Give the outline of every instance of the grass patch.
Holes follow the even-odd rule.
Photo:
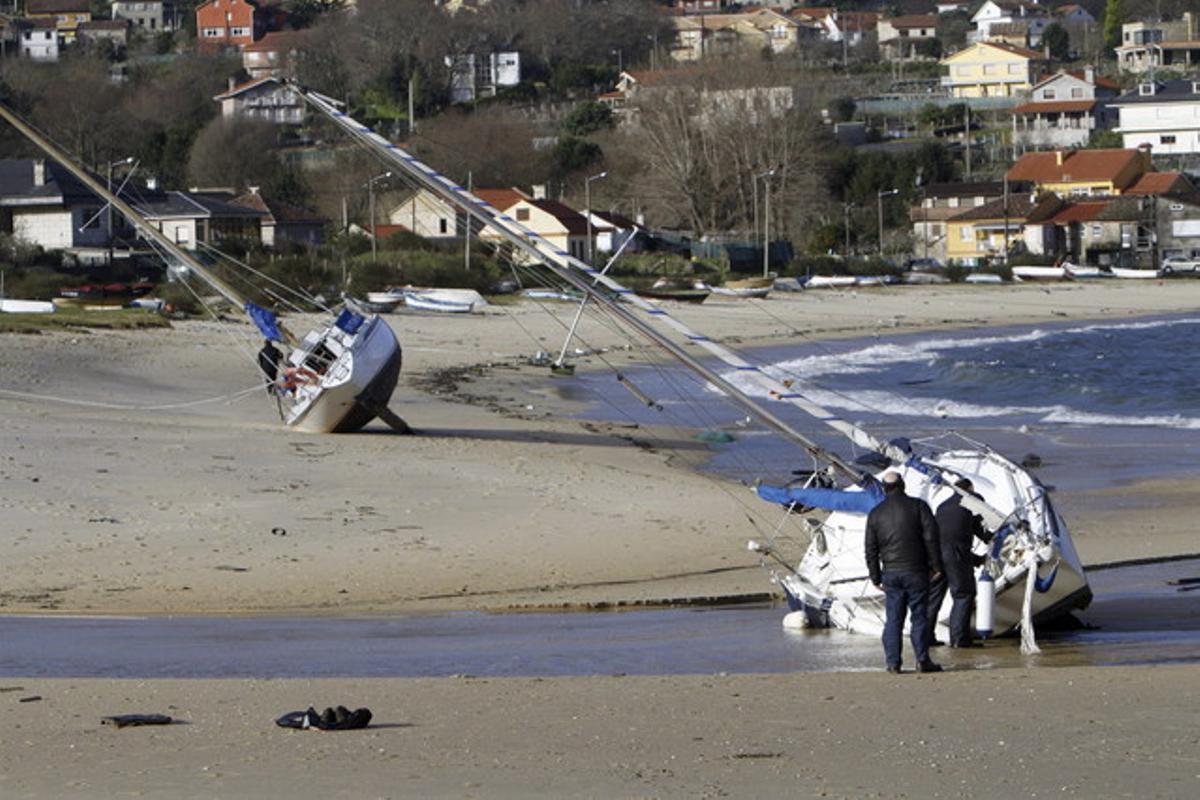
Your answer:
[[[50,331],[99,329],[97,330],[128,330],[170,327],[170,321],[156,312],[148,309],[121,309],[109,311],[90,311],[79,308],[64,307],[51,314],[26,314],[0,313],[0,333],[38,333]]]

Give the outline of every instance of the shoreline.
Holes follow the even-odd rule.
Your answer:
[[[163,614],[341,614],[655,606],[688,597],[760,596],[772,588],[744,542],[756,533],[746,525],[742,486],[693,472],[691,462],[708,448],[661,430],[662,444],[632,427],[566,417],[571,405],[545,389],[544,371],[522,364],[528,354],[561,342],[562,327],[536,306],[525,303],[468,319],[393,314],[389,321],[405,343],[406,368],[393,405],[422,435],[396,438],[376,426],[361,435],[318,438],[279,430],[273,410],[254,398],[169,412],[141,413],[140,407],[243,391],[251,375],[223,325],[191,321],[168,331],[6,336],[6,389],[37,395],[115,401],[112,410],[0,398],[0,434],[14,445],[0,465],[1,509],[10,521],[0,538],[11,560],[11,582],[0,590],[0,613]],[[818,314],[826,336],[867,337],[886,331],[953,330],[1043,322],[1126,319],[1200,310],[1200,282],[1174,281],[1167,286],[911,287],[808,293],[767,301],[768,315],[744,300],[670,309],[687,323],[734,347],[777,347]],[[1061,493],[1058,501],[1085,564],[1192,552],[1190,482],[1177,477],[1094,491]],[[611,330],[583,330],[586,343],[620,364],[637,356]],[[1130,538],[1122,532],[1148,523],[1153,535]]]

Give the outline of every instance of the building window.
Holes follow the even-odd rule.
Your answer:
[[[250,36],[250,29],[243,27],[236,27],[230,29],[230,35],[234,37],[246,37]]]
[[[1176,144],[1176,135],[1160,135],[1160,144]]]
[[[973,229],[969,226],[963,226],[960,230],[960,237],[962,241],[972,241],[974,238],[974,234]]]
[[[220,28],[205,28],[203,31],[203,38],[222,38],[224,31]]]
[[[446,234],[448,229],[447,222],[446,218],[439,218],[439,234]]]
[[[1083,88],[1072,88],[1071,93],[1071,97],[1076,99],[1083,98]]]
[[[983,75],[992,75],[997,73],[998,69],[998,65],[992,64],[985,64],[983,67]]]
[[[1053,100],[1056,98],[1056,94],[1055,90],[1051,89],[1043,90],[1043,99],[1048,100]]]
[[[517,221],[525,222],[529,220],[529,208],[518,208],[516,212],[516,217]]]
[[[1008,75],[1016,75],[1021,73],[1021,64],[1009,64],[1007,69]]]
[[[960,201],[958,197],[949,197],[948,200],[948,207],[955,208],[959,207],[959,203]]]
[[[1094,239],[1099,239],[1101,236],[1101,225],[1097,224],[1093,224],[1091,227],[1091,237]]]

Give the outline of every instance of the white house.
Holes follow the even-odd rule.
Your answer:
[[[1188,69],[1200,64],[1200,14],[1193,12],[1184,12],[1179,20],[1169,21],[1136,21],[1123,24],[1121,44],[1115,51],[1119,68],[1124,71],[1142,72],[1159,67],[1172,67]]]
[[[168,238],[185,249],[196,250],[199,244],[214,244],[226,238],[262,241],[261,221],[267,215],[256,209],[236,205],[203,193],[174,191],[158,192],[146,189],[132,203],[136,211]]]
[[[262,120],[277,124],[299,125],[303,123],[305,115],[304,102],[292,89],[273,77],[268,77],[254,80],[235,86],[231,79],[228,91],[212,99],[221,104],[222,116],[226,119],[243,119]]]
[[[1013,132],[1015,141],[1028,148],[1062,149],[1085,146],[1094,130],[1112,127],[1117,113],[1108,103],[1120,93],[1120,84],[1105,78],[1096,76],[1094,68],[1088,67],[1082,71],[1061,71],[1033,85],[1030,101],[1014,108]]]
[[[1124,147],[1133,149],[1147,144],[1154,154],[1200,154],[1200,80],[1188,79],[1142,82],[1133,90],[1111,102],[1119,111],[1119,124],[1116,130],[1122,135]]]
[[[456,103],[471,102],[481,97],[495,96],[499,89],[519,85],[521,78],[519,52],[509,51],[478,55],[470,53],[454,57],[447,56],[445,61],[450,70],[450,88],[451,100]]]
[[[108,245],[107,218],[102,212],[103,202],[57,162],[40,159],[2,159],[0,163],[0,231],[48,250],[73,251],[81,255],[88,250],[101,251]],[[115,219],[114,234],[124,231],[123,223]]]
[[[929,15],[905,15],[879,20],[877,27],[879,45],[881,50],[890,60],[910,60],[922,57],[918,49],[921,43],[937,39],[937,15]]]
[[[59,56],[59,40],[56,21],[51,19],[14,20],[13,25],[17,32],[17,37],[20,55],[35,61],[57,61]]]
[[[1042,34],[1051,21],[1046,11],[1035,3],[1027,2],[1023,0],[987,0],[970,19],[977,29],[968,36],[968,40],[973,42],[986,41],[993,38],[992,26],[997,25],[1010,26],[1014,23],[1024,23],[1028,32],[1028,42],[1030,46],[1037,46],[1040,42]]]
[[[136,28],[148,33],[174,30],[176,26],[176,3],[162,0],[113,0],[111,7],[111,15],[114,20],[126,19]]]
[[[440,197],[425,189],[419,189],[387,213],[389,225],[399,225],[416,234],[429,239],[444,240],[462,238],[466,230],[466,217]]]

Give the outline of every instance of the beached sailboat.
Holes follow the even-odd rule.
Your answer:
[[[293,346],[280,368],[288,378],[283,388],[275,393],[281,417],[287,426],[310,433],[350,432],[361,428],[379,415],[395,428],[406,429],[402,421],[386,408],[397,382],[401,365],[401,347],[392,329],[378,315],[362,315],[348,307],[299,339],[286,330],[272,313],[249,302],[190,253],[159,231],[131,206],[75,162],[66,153],[1,103],[0,115],[124,217],[173,267],[194,274],[248,316],[266,338]]]
[[[513,248],[548,269],[556,279],[587,295],[585,302],[656,347],[708,383],[751,418],[796,445],[820,464],[803,490],[829,492],[829,498],[858,504],[832,508],[828,518],[808,524],[809,545],[799,564],[780,557],[772,543],[753,542],[752,550],[776,559],[776,577],[804,620],[865,632],[879,631],[883,595],[868,582],[863,555],[863,528],[869,501],[878,493],[878,477],[886,468],[903,472],[909,493],[936,503],[955,492],[995,535],[981,571],[994,581],[997,616],[992,626],[1001,634],[1020,622],[1023,636],[1032,649],[1032,619],[1053,617],[1087,605],[1092,595],[1066,528],[1053,508],[1045,488],[1026,469],[977,442],[948,450],[914,446],[905,440],[882,441],[811,400],[795,382],[783,379],[695,331],[674,316],[501,213],[494,207],[339,110],[337,102],[299,86],[292,87],[301,98],[402,175],[493,230]],[[851,461],[821,446],[750,395],[763,390],[771,402],[793,406],[842,435],[872,459]],[[760,495],[791,510],[821,506],[811,494],[793,500],[788,488],[757,487]],[[703,349],[729,368],[726,373],[687,350],[689,344]],[[952,485],[961,477],[971,478],[979,495],[964,492]]]

